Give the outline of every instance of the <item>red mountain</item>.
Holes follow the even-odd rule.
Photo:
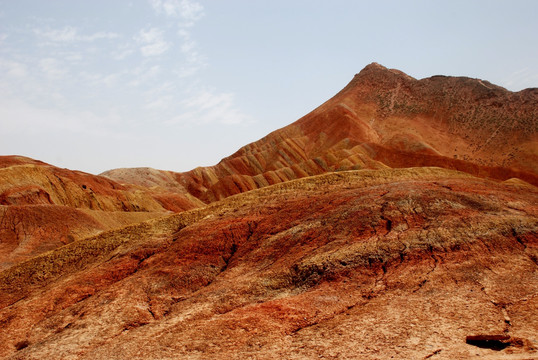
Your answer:
[[[538,180],[537,89],[513,93],[482,80],[438,76],[420,80],[373,63],[360,72],[340,93],[298,121],[248,145],[215,166],[179,173],[149,169],[118,169],[105,173],[108,178],[60,169],[28,159],[6,157],[0,170],[0,195],[3,220],[2,247],[10,231],[18,230],[17,246],[0,257],[1,261],[26,249],[26,259],[0,272],[0,359],[248,359],[301,359],[324,358],[355,359],[528,359],[538,357]],[[39,253],[40,235],[52,251]],[[68,244],[56,247],[65,232]],[[21,212],[14,222],[5,214]]]
[[[538,89],[528,89],[514,93],[486,81],[461,77],[438,76],[417,80],[397,70],[390,70],[374,63],[365,68],[339,93],[315,110],[294,123],[242,148],[216,165],[181,173],[143,169],[121,169],[106,171],[103,175],[121,182],[143,185],[156,184],[181,192],[187,192],[207,203],[238,193],[294,179],[335,171],[359,169],[380,169],[388,167],[434,166],[464,171],[474,175],[502,180],[516,177],[538,186]]]

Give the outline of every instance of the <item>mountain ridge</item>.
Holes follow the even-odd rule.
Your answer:
[[[538,168],[537,89],[513,93],[482,80],[438,76],[417,80],[400,71],[370,63],[342,91],[299,120],[239,149],[212,167],[200,167],[184,173],[143,168],[110,170],[104,177],[63,169],[26,157],[0,157],[0,358],[13,360],[55,358],[86,359],[241,358],[274,359],[350,358],[373,359],[385,358],[440,359],[470,358],[523,360],[536,357],[538,318]]]
[[[189,193],[207,203],[241,192],[292,179],[333,171],[367,168],[378,169],[387,167],[436,166],[465,171],[475,175],[505,180],[515,177],[538,186],[538,151],[536,145],[538,138],[538,89],[528,89],[514,93],[483,80],[464,77],[438,76],[417,80],[398,70],[390,70],[375,62],[365,67],[341,91],[311,112],[290,125],[274,131],[261,139],[243,147],[214,166],[200,167],[184,173],[158,170],[167,179],[175,179],[167,186]],[[145,176],[138,169],[114,169],[101,174],[121,182],[143,184]]]

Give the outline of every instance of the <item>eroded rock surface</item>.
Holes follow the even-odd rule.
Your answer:
[[[457,172],[433,168],[341,172],[297,180],[234,196],[206,207],[112,231],[68,245],[0,273],[0,356],[7,359],[114,359],[287,358],[291,359],[332,358],[344,359],[413,358],[451,359],[456,358],[526,359],[536,357],[538,318],[538,189],[512,182],[500,183]],[[507,345],[501,349],[470,345],[468,336],[496,336]]]

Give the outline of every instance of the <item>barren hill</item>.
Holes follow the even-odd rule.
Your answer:
[[[201,202],[191,196],[152,190],[131,185],[121,185],[107,178],[76,171],[61,169],[39,161],[19,156],[0,156],[0,270],[54,248],[108,229],[120,227],[152,218],[166,215],[172,211],[183,211],[199,206]]]
[[[294,123],[244,147],[215,166],[200,168],[184,173],[146,169],[120,169],[108,171],[104,175],[123,183],[158,186],[182,193],[189,193],[207,203],[238,193],[293,179],[335,171],[359,169],[380,169],[388,167],[435,166],[464,171],[474,175],[504,180],[516,177],[538,186],[538,89],[528,89],[514,93],[483,80],[460,77],[438,76],[417,80],[397,70],[391,70],[375,63],[367,66],[339,93],[309,114]]]
[[[437,168],[342,172],[301,179],[234,196],[200,209],[134,225],[70,244],[0,273],[0,356],[7,359],[69,358],[78,359],[243,359],[379,358],[448,359],[477,357],[488,359],[529,359],[537,355],[538,301],[538,191],[533,186],[496,182]]]
[[[440,76],[419,80],[374,63],[362,70],[340,93],[298,121],[246,146],[214,166],[181,173],[144,168],[111,170],[100,176],[62,169],[32,159],[10,156],[0,158],[0,359],[301,359],[324,358],[347,359],[529,359],[538,357],[538,89],[529,89],[514,93],[483,80]]]

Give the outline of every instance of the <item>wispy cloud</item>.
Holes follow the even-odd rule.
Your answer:
[[[204,89],[196,94],[180,102],[181,107],[185,110],[183,113],[166,122],[169,124],[192,124],[201,125],[209,123],[236,124],[247,122],[250,119],[235,106],[234,97],[236,96],[232,93],[219,93],[213,90]]]
[[[100,31],[102,32],[97,32],[89,35],[83,36],[79,36],[79,39],[83,41],[88,41],[90,42],[101,39],[114,39],[119,38],[119,35],[115,33]]]
[[[68,26],[61,29],[40,29],[38,28],[34,29],[34,33],[38,36],[46,40],[53,42],[71,42],[76,40],[77,34],[77,30],[73,27]]]
[[[80,155],[95,143],[103,144],[97,150],[92,150],[91,158],[95,158],[95,151],[118,154],[117,148],[125,149],[125,159],[137,158],[129,147],[134,143],[160,143],[164,148],[177,149],[178,143],[174,131],[184,127],[198,128],[193,131],[205,131],[204,127],[235,129],[222,124],[245,124],[253,120],[241,110],[237,96],[226,89],[212,87],[212,81],[202,73],[208,62],[194,30],[205,16],[201,0],[149,0],[141,3],[132,2],[132,9],[126,9],[127,4],[118,5],[98,20],[91,15],[100,7],[90,2],[81,9],[92,9],[87,17],[85,10],[62,17],[45,13],[22,17],[5,17],[11,22],[0,29],[0,126],[6,135],[0,144],[4,152],[32,152],[42,158],[49,148],[51,154],[75,154],[74,147],[79,147]],[[149,10],[145,17],[134,17],[128,22],[116,22],[117,18],[127,11],[135,14]],[[193,138],[184,132],[182,144]],[[108,167],[100,159],[98,168]],[[29,141],[20,142],[23,137]],[[141,148],[140,154],[147,152]]]
[[[181,43],[179,47],[180,51],[185,57],[185,62],[179,65],[175,72],[180,78],[186,78],[195,75],[200,69],[206,65],[204,57],[199,53],[197,44],[191,35],[190,28],[199,20],[204,16],[204,8],[200,3],[190,0],[148,0],[157,15],[163,15],[170,20],[178,21],[176,23],[178,30],[177,35]]]
[[[146,101],[144,107],[145,109],[155,111],[166,111],[170,109],[178,102],[173,100],[177,94],[177,87],[175,83],[169,81],[163,83],[156,87],[151,88],[145,91],[144,92],[144,98]]]
[[[67,74],[67,70],[62,65],[59,61],[53,58],[44,58],[39,61],[39,67],[43,73],[46,77],[56,79],[61,77]]]
[[[0,58],[0,73],[1,73],[8,77],[18,79],[27,76],[28,73],[27,66],[24,64],[14,61]]]
[[[102,39],[115,39],[119,37],[119,34],[111,32],[100,31],[88,35],[84,34],[80,34],[78,29],[74,27],[70,26],[66,26],[60,29],[42,29],[38,28],[34,29],[34,34],[38,36],[44,40],[54,43],[84,42],[91,42]]]
[[[135,69],[129,71],[130,77],[133,79],[129,82],[127,84],[134,87],[138,86],[156,78],[161,72],[161,65],[154,65],[150,67],[144,65],[135,68]]]
[[[181,26],[190,27],[204,15],[203,6],[199,3],[195,1],[185,0],[149,0],[149,2],[153,8],[158,14],[162,13],[169,17],[173,17],[181,19]]]
[[[158,28],[152,27],[154,28],[144,29],[140,30],[139,34],[136,35],[134,39],[140,46],[140,50],[141,54],[145,57],[157,56],[164,53],[171,47],[171,43],[167,42],[164,37],[164,32]]]
[[[126,44],[118,45],[117,47],[112,53],[112,57],[113,59],[118,61],[126,59],[129,56],[135,52],[134,47],[129,43],[124,43]]]
[[[189,124],[202,125],[211,123],[230,124],[237,124],[249,121],[248,117],[235,105],[235,94],[228,92],[220,92],[211,88],[205,88],[196,90],[191,88],[186,90],[191,94],[178,103],[173,101],[169,94],[174,93],[170,88],[162,87],[158,91],[148,95],[148,101],[145,108],[151,110],[159,109],[165,111],[173,107],[177,115],[172,116],[169,120],[165,121],[168,125],[179,124]],[[183,79],[195,76],[200,70],[206,66],[206,58],[199,51],[197,41],[192,37],[191,29],[204,15],[204,8],[199,2],[192,0],[148,0],[157,15],[163,16],[169,21],[174,21],[177,29],[176,35],[179,42],[179,49],[185,60],[178,64],[174,72],[178,77]]]
[[[178,32],[178,35],[182,41],[182,44],[180,48],[185,57],[185,63],[178,69],[177,73],[179,77],[184,78],[192,76],[198,72],[202,68],[206,65],[205,58],[199,53],[197,44],[192,38],[190,32],[184,29],[180,29]]]
[[[80,76],[83,81],[89,85],[94,86],[99,86],[112,87],[118,85],[119,80],[124,73],[123,72],[106,74],[92,73],[84,72],[80,72]]]

